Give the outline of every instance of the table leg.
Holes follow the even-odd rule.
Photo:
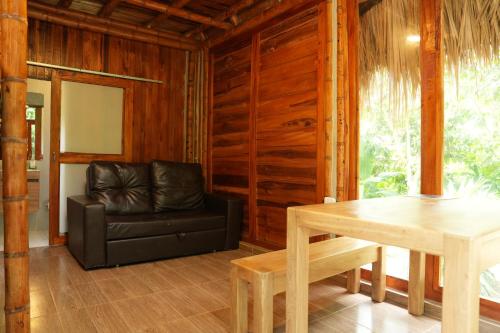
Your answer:
[[[248,303],[248,283],[240,278],[238,272],[238,267],[231,267],[231,305],[230,309],[231,313],[231,333],[246,333],[248,330],[248,309],[247,311]]]
[[[409,297],[408,304],[408,313],[419,316],[424,314],[424,309],[425,285],[425,253],[410,250],[410,267],[409,278],[408,293]]]
[[[449,333],[477,333],[479,329],[479,297],[480,283],[479,279],[480,269],[480,264],[478,247],[473,240],[448,237],[446,237],[444,243],[445,270],[444,277],[443,306],[442,332]]]
[[[299,226],[294,209],[288,207],[287,216],[287,262],[288,268],[287,272],[286,309],[286,329],[287,333],[303,333],[308,331],[308,296],[309,252],[309,238],[310,230]]]

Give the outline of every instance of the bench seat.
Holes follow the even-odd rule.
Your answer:
[[[247,317],[248,284],[252,284],[254,294],[254,332],[272,332],[273,296],[286,290],[287,255],[286,250],[281,250],[243,258],[231,261],[232,267],[231,276],[232,292],[231,315],[231,331],[240,333],[248,331]],[[385,286],[384,249],[381,245],[371,242],[345,237],[341,237],[310,244],[309,257],[309,284],[341,273],[348,272],[348,291],[355,293],[359,291],[360,275],[359,267],[372,262],[373,268],[372,275],[376,283],[373,284],[372,295],[373,300],[380,302],[385,299]]]

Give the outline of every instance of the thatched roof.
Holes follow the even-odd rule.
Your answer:
[[[373,85],[375,76],[385,71],[390,78],[392,101],[396,113],[404,112],[405,101],[414,96],[420,86],[419,53],[418,42],[406,40],[410,35],[419,36],[419,8],[420,0],[382,0],[360,16],[360,82],[362,95],[368,91],[372,91],[378,88]],[[443,0],[443,40],[446,57],[446,64],[452,69],[457,69],[460,64],[469,63],[488,63],[499,59],[500,51],[500,0]]]

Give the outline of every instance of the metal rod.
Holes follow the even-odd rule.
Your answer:
[[[27,64],[33,66],[49,68],[83,73],[111,77],[119,78],[129,80],[139,81],[153,83],[162,84],[163,81],[144,78],[124,75],[115,74],[98,71],[88,70],[79,68],[63,66],[44,63],[29,61],[27,61]]]

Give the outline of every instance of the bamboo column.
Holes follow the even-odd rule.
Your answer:
[[[6,332],[30,332],[29,287],[29,274],[27,206],[27,175],[26,168],[27,134],[25,109],[27,76],[27,0],[0,0],[0,27],[1,32],[0,45],[2,56],[0,60],[2,104],[2,137],[3,185],[4,235],[5,281],[5,314]]]
[[[349,134],[348,130],[349,118],[349,80],[348,57],[348,44],[347,21],[347,0],[338,0],[337,3],[337,170],[336,174],[337,178],[337,184],[336,195],[337,201],[341,201],[348,200],[349,172]]]

